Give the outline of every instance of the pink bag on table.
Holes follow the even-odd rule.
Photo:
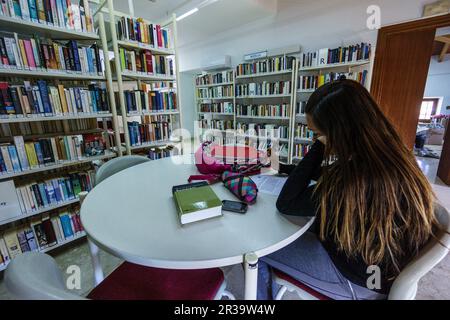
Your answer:
[[[238,166],[227,164],[225,162],[222,162],[216,158],[208,155],[205,149],[212,146],[214,150],[214,145],[210,142],[204,142],[195,154],[195,160],[196,166],[198,170],[202,175],[194,175],[189,178],[189,184],[193,181],[204,180],[211,184],[221,181],[223,172],[231,172],[244,173],[247,175],[253,175],[260,174],[262,166],[260,164],[254,165],[244,165]]]

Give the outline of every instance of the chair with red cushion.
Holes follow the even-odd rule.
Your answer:
[[[218,268],[205,270],[179,271],[174,271],[144,267],[128,263],[124,263],[115,270],[98,286],[91,291],[87,298],[95,300],[209,300],[220,299],[225,296],[233,300],[235,298],[225,290],[226,284],[222,270]],[[5,283],[8,290],[15,298],[27,300],[72,300],[85,299],[67,289],[62,273],[54,259],[50,256],[43,253],[33,252],[28,252],[18,256],[10,262],[5,273]]]
[[[450,243],[450,213],[443,207],[438,202],[435,206],[435,214],[441,228],[436,234],[422,250],[419,254],[400,274],[393,283],[388,296],[388,300],[414,300],[416,295],[419,280],[429,272],[440,262],[445,258],[449,251]],[[274,281],[281,286],[275,300],[281,300],[286,292],[296,292],[302,300],[331,300],[329,298],[311,288],[297,280],[289,276],[278,270],[273,270]]]

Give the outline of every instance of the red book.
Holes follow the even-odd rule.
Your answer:
[[[163,47],[162,34],[161,30],[161,26],[159,25],[156,26],[157,32],[157,37],[158,47]]]
[[[48,245],[51,246],[56,244],[57,242],[57,240],[55,232],[53,228],[53,226],[50,219],[46,219],[42,221],[42,224],[47,241]]]
[[[145,54],[146,67],[147,73],[154,73],[153,64],[153,59],[152,55],[150,51],[146,51]]]
[[[34,68],[36,68],[36,62],[35,62],[33,50],[31,40],[24,40],[24,45],[28,63],[29,67]]]

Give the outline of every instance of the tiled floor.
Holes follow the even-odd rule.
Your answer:
[[[82,278],[80,290],[75,291],[81,295],[85,295],[93,288],[93,274],[88,247],[85,241],[81,241],[71,246],[52,253],[64,273],[70,265],[80,265]],[[419,285],[417,299],[450,299],[450,256],[447,256],[444,261],[423,278]],[[432,184],[438,198],[450,211],[450,187],[443,184],[436,176],[438,160],[427,158],[418,158],[418,162]],[[244,277],[241,265],[224,269],[227,278],[228,288],[238,299],[242,299],[244,295],[244,290],[243,283]],[[101,262],[107,275],[118,266],[122,261],[104,252],[101,252]],[[0,299],[11,299],[1,278],[0,279]],[[297,299],[295,294],[287,294],[284,299]]]

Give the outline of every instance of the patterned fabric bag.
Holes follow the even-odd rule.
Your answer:
[[[229,171],[225,171],[222,176],[222,180],[225,187],[229,190],[242,201],[248,204],[252,204],[256,203],[258,192],[257,186],[253,180],[249,177],[241,173],[237,173]]]

